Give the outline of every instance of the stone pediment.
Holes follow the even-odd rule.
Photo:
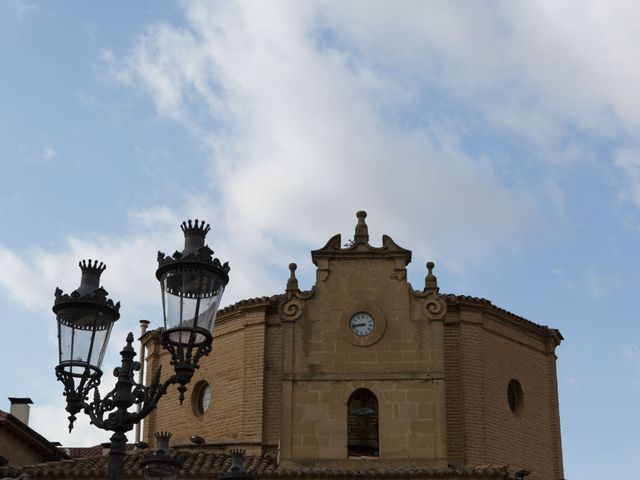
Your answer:
[[[320,268],[326,268],[327,260],[340,259],[369,258],[394,258],[396,262],[404,267],[411,261],[411,251],[403,248],[398,245],[387,235],[382,235],[382,247],[375,247],[369,244],[369,238],[368,229],[365,219],[367,214],[363,210],[356,213],[358,219],[353,240],[350,241],[343,245],[340,233],[334,236],[322,248],[312,251],[312,260],[315,265]]]

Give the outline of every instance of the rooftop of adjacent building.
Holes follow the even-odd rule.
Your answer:
[[[68,458],[68,455],[63,451],[59,449],[59,443],[50,441],[34,430],[28,425],[29,411],[29,405],[33,403],[30,398],[22,397],[9,397],[11,404],[10,412],[0,411],[0,429],[4,430],[20,444],[27,448],[37,452],[43,459],[48,461]],[[3,457],[0,460],[3,463],[9,460]]]
[[[468,478],[509,480],[513,478],[507,465],[493,465],[441,468],[414,467],[410,466],[394,468],[376,468],[375,463],[368,462],[349,468],[305,468],[301,467],[287,468],[279,465],[275,455],[266,454],[262,456],[248,456],[244,458],[244,466],[247,472],[262,478],[300,477],[311,478],[363,477],[374,478],[437,478],[464,479]],[[14,478],[24,474],[34,478],[106,478],[106,472],[108,456],[104,454],[26,466],[10,466],[0,467],[0,478],[7,477]],[[179,473],[182,478],[217,478],[231,467],[231,454],[191,448],[179,449],[172,449],[176,457],[184,463]],[[142,475],[141,462],[149,453],[149,451],[134,450],[127,454],[125,464],[125,475],[129,477],[138,477]]]

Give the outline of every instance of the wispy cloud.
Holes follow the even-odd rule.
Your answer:
[[[41,157],[45,160],[49,160],[53,159],[56,155],[56,151],[53,146],[49,145],[42,150]]]
[[[619,273],[612,273],[599,269],[594,266],[589,266],[584,272],[584,281],[588,290],[594,298],[601,299],[609,295],[612,290],[616,288],[616,286],[620,284],[621,280]]]
[[[109,64],[113,62],[115,60],[115,56],[112,50],[108,49],[102,49],[100,53],[100,59],[104,62]]]
[[[640,148],[624,148],[617,151],[615,158],[615,165],[621,169],[624,173],[624,177],[620,182],[620,194],[631,201],[640,208]]]
[[[14,8],[15,13],[18,20],[23,20],[30,14],[39,8],[34,4],[19,0],[2,0],[6,3],[10,5]]]
[[[368,9],[342,13],[332,6],[326,12],[312,4],[293,3],[279,10],[253,4],[192,2],[186,5],[187,27],[177,28],[163,23],[149,27],[129,53],[112,65],[112,77],[147,90],[160,115],[180,122],[210,149],[209,179],[221,209],[223,230],[236,239],[233,248],[252,258],[266,255],[266,247],[291,240],[305,246],[301,253],[337,231],[351,233],[354,211],[368,209],[373,230],[382,226],[399,239],[422,238],[417,255],[447,259],[449,267],[461,271],[496,251],[522,242],[531,228],[544,228],[536,197],[525,185],[505,186],[490,161],[470,154],[462,145],[455,124],[416,117],[424,105],[415,105],[415,98],[439,91],[423,84],[423,65],[417,43],[407,55],[418,59],[413,71],[398,70],[406,82],[390,71],[397,63],[393,44],[381,49],[374,60],[363,55],[370,40],[364,32],[354,32],[340,22],[346,14],[365,22],[383,21],[383,12],[368,13]],[[428,28],[409,25],[412,34]],[[412,17],[408,8],[404,20]]]

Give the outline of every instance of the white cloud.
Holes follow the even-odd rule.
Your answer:
[[[421,86],[420,55],[416,49],[407,54],[418,59],[418,72],[407,86],[380,70],[392,65],[394,47],[375,61],[363,60],[349,48],[323,45],[323,10],[310,3],[291,2],[287,8],[274,9],[265,4],[191,2],[185,5],[189,27],[177,28],[164,24],[149,27],[112,75],[129,83],[145,87],[153,99],[159,114],[180,121],[212,150],[209,172],[217,203],[222,205],[219,216],[225,237],[232,239],[234,253],[261,265],[286,243],[291,257],[308,253],[309,246],[317,246],[336,231],[352,233],[355,212],[360,209],[369,210],[371,228],[379,239],[382,227],[418,255],[446,259],[448,267],[462,271],[467,263],[476,264],[493,251],[519,243],[530,228],[543,227],[534,196],[521,184],[506,188],[488,160],[470,157],[458,143],[456,132],[436,119],[405,124],[401,116],[417,114],[412,103]],[[368,22],[367,8],[353,16]],[[356,47],[362,47],[367,39],[355,38]],[[389,18],[390,36],[395,28]],[[291,251],[291,242],[300,249]]]
[[[109,441],[111,433],[97,428],[89,423],[89,418],[80,411],[74,424],[73,432],[69,433],[65,400],[61,393],[63,388],[61,383],[56,383],[54,387],[57,394],[54,398],[49,398],[46,403],[31,405],[29,423],[31,427],[50,441],[59,441],[64,447],[85,446],[90,446]],[[133,441],[133,433],[128,439]]]
[[[78,287],[80,278],[79,261],[83,259],[99,259],[107,264],[107,270],[102,276],[102,283],[115,300],[123,300],[123,308],[133,311],[155,301],[158,294],[154,276],[158,248],[176,249],[181,243],[181,233],[176,224],[170,230],[165,224],[161,224],[160,228],[132,229],[131,234],[116,238],[105,236],[71,236],[66,239],[66,247],[59,251],[48,251],[35,247],[19,252],[14,252],[0,245],[0,263],[4,266],[0,271],[0,286],[6,290],[12,300],[31,310],[39,312],[48,312],[53,303],[53,292],[57,286],[69,293]],[[144,212],[138,212],[133,217],[137,219],[147,216]],[[154,223],[149,221],[148,227]]]
[[[615,160],[615,165],[621,169],[625,175],[624,179],[621,183],[620,190],[622,196],[632,201],[636,206],[640,207],[640,148],[622,148],[616,153]]]
[[[215,218],[215,247],[232,261],[234,280],[228,299],[280,290],[285,265],[293,259],[308,267],[308,251],[337,232],[352,234],[355,210],[368,209],[373,244],[386,232],[413,251],[419,269],[427,257],[460,273],[499,252],[516,248],[534,230],[544,233],[544,218],[564,212],[563,191],[554,179],[509,178],[509,167],[517,164],[517,159],[498,160],[469,154],[459,140],[468,126],[436,109],[440,94],[495,126],[515,132],[561,163],[593,161],[588,149],[571,140],[570,129],[579,128],[611,135],[621,129],[632,133],[640,117],[632,88],[640,68],[615,62],[628,57],[635,29],[626,12],[611,5],[590,5],[575,10],[553,3],[523,7],[501,2],[491,8],[453,2],[442,4],[407,2],[391,7],[385,3],[289,3],[286,8],[273,9],[268,4],[193,2],[184,4],[187,23],[180,28],[165,24],[150,25],[121,60],[110,49],[101,52],[101,61],[109,66],[112,78],[146,89],[160,114],[183,123],[211,151],[208,171],[212,192],[197,193],[177,209],[160,208],[130,213],[136,226],[123,239],[69,237],[66,250],[58,252],[0,250],[5,269],[0,280],[15,300],[31,308],[40,308],[54,279],[76,286],[68,266],[87,256],[96,255],[110,264],[105,279],[113,277],[117,293],[142,285],[133,303],[144,303],[156,294],[137,274],[151,270],[157,244],[146,239],[175,239],[176,212],[198,211],[206,218]],[[635,148],[620,151],[614,163],[629,177],[628,194],[640,206],[640,176]]]
[[[50,160],[55,157],[57,152],[56,151],[53,146],[49,145],[45,147],[44,148],[41,155],[44,160]]]
[[[109,49],[102,49],[100,53],[100,58],[103,62],[107,63],[111,63],[114,61],[115,57],[113,51]]]

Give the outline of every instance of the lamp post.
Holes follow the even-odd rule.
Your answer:
[[[100,285],[100,276],[106,267],[102,262],[88,260],[80,262],[82,273],[81,286],[70,294],[64,294],[62,290],[56,289],[53,309],[58,324],[59,362],[55,370],[57,378],[63,383],[71,431],[78,412],[83,411],[98,428],[113,432],[108,464],[108,479],[115,480],[123,478],[124,460],[127,438],[125,434],[153,410],[170,385],[177,384],[181,402],[201,357],[211,352],[212,332],[223,292],[228,282],[229,265],[212,257],[213,252],[205,243],[205,237],[210,229],[209,225],[197,220],[182,223],[185,240],[184,249],[169,256],[159,252],[156,276],[161,286],[164,321],[164,330],[161,335],[161,344],[170,354],[175,373],[161,384],[160,369],[156,371],[149,386],[145,386],[134,381],[134,372],[140,370],[140,363],[133,360],[136,354],[132,346],[134,338],[132,332],[127,335],[126,344],[121,353],[121,365],[113,371],[117,381],[114,389],[101,398],[98,389],[102,374],[101,366],[113,325],[119,318],[119,304],[107,298],[108,294]],[[141,409],[130,412],[129,407],[140,404]]]

